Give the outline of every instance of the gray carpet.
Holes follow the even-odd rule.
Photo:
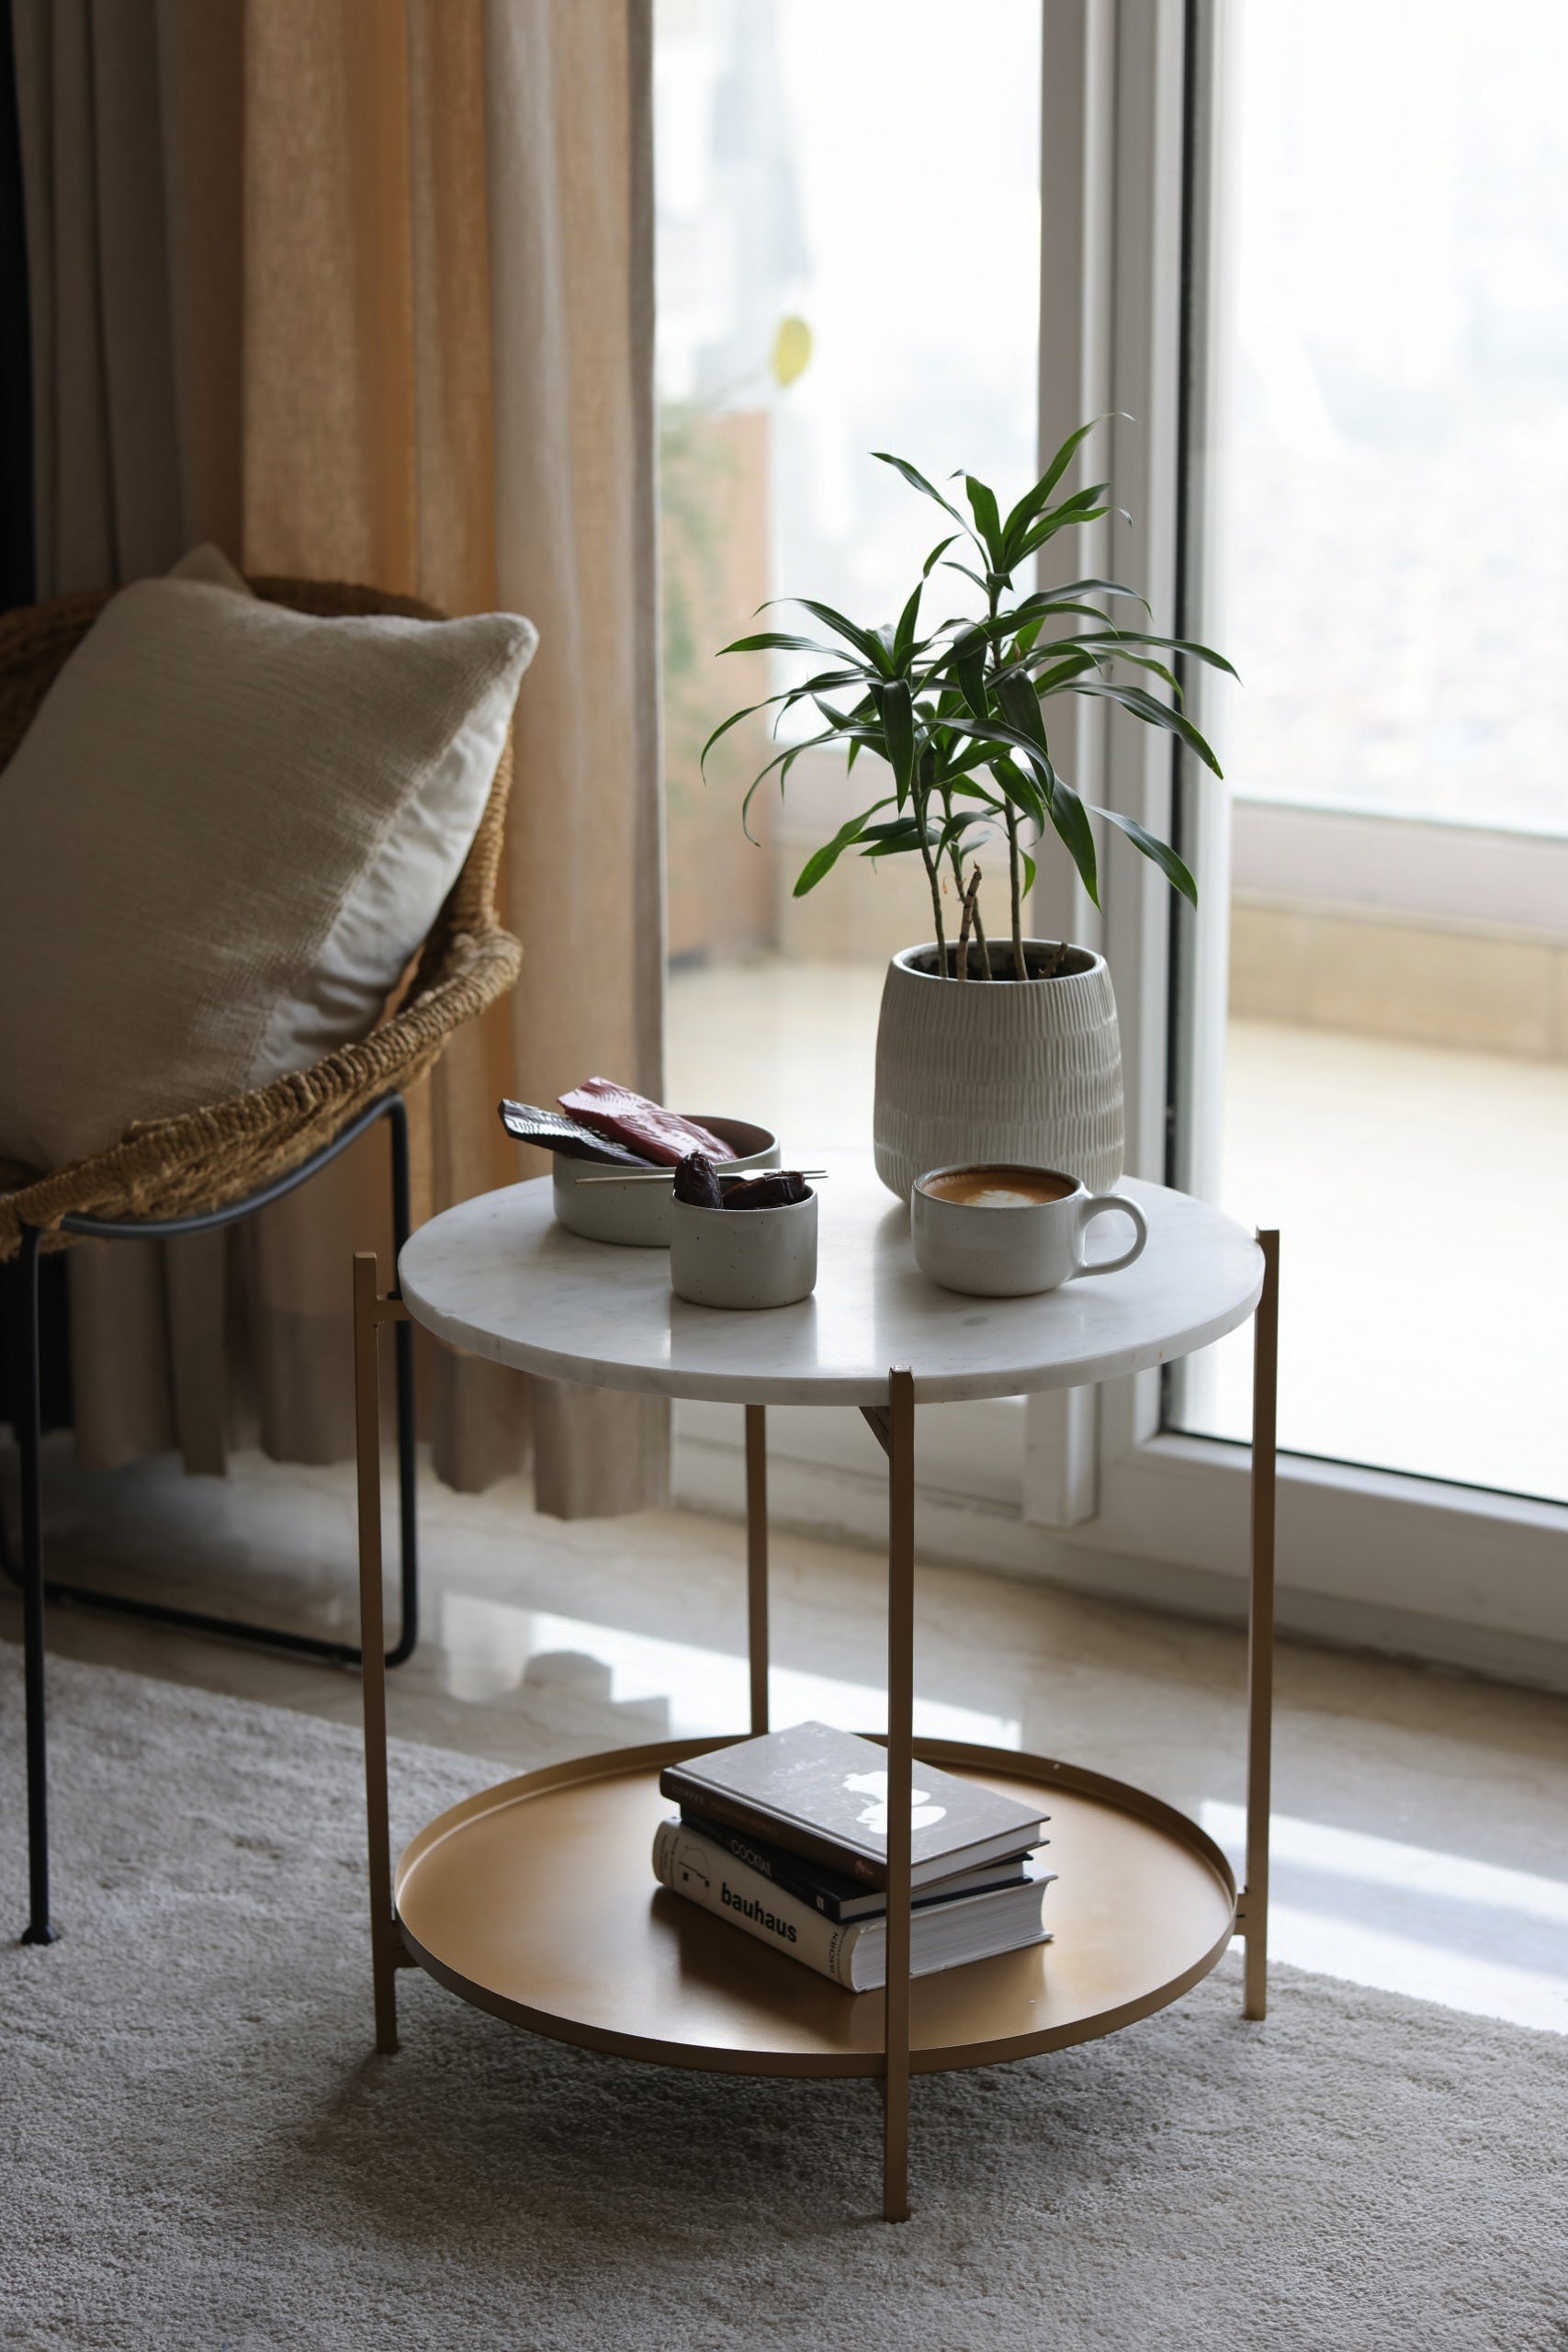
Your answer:
[[[643,2068],[545,2043],[468,2009],[414,1971],[400,1978],[404,2049],[389,2061],[370,2054],[356,1737],[323,1722],[71,1663],[52,1664],[60,1946],[0,1951],[0,2343],[31,2347],[332,2347],[545,2352],[848,2346],[945,2352],[1312,2348],[1312,2352],[1564,2352],[1568,2345],[1568,2042],[1282,1971],[1268,2024],[1242,2024],[1231,1962],[1184,2005],[1103,2043],[1043,2061],[915,2084],[912,2222],[892,2230],[877,2220],[879,2112],[874,2085],[755,2084]],[[21,1919],[18,1653],[0,1647],[0,1759],[6,1834],[0,1918],[7,1935]],[[408,1746],[393,1768],[400,1829],[495,1774],[473,1761]]]

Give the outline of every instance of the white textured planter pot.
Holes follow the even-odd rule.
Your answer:
[[[990,1161],[1043,1166],[1074,1175],[1095,1193],[1111,1189],[1122,1174],[1124,1135],[1121,1047],[1113,992],[1104,958],[1081,948],[1069,950],[1070,968],[1056,978],[1024,981],[952,981],[936,974],[934,944],[904,949],[890,964],[885,983],[877,1043],[874,1134],[876,1171],[889,1189],[907,1200],[918,1177],[932,1169]],[[1025,950],[1049,956],[1056,943],[1025,941]],[[990,944],[993,961],[1010,953],[1006,940]]]

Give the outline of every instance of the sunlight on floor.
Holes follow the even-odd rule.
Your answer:
[[[1270,1822],[1270,1951],[1279,1961],[1523,2025],[1568,2032],[1568,1883],[1276,1813]],[[1246,1833],[1245,1810],[1240,1805],[1209,1801],[1201,1807],[1201,1822],[1240,1869]]]
[[[1279,1961],[1517,2022],[1568,2031],[1568,1892],[1561,1826],[1568,1807],[1568,1701],[1286,1642],[1278,1657],[1272,1947]],[[738,1733],[746,1720],[744,1537],[737,1524],[681,1511],[565,1523],[536,1515],[526,1480],[458,1497],[424,1472],[421,1484],[426,1636],[388,1690],[393,1733],[473,1756],[476,1788],[503,1771],[622,1745]],[[1238,1634],[961,1567],[923,1564],[917,1586],[916,1719],[919,1732],[1066,1758],[1149,1790],[1199,1820],[1238,1861],[1244,1827],[1244,1639]],[[301,1469],[237,1455],[228,1479],[185,1478],[172,1458],[118,1473],[73,1474],[60,1439],[47,1445],[46,1497],[55,1573],[106,1579],[144,1594],[342,1634],[353,1624],[353,1476],[349,1467]],[[772,1549],[773,1719],[780,1724],[813,1716],[875,1731],[885,1720],[886,1571],[875,1554],[776,1530]],[[58,1609],[50,1628],[55,1649],[353,1723],[358,1720],[357,1679],[276,1655]],[[8,1589],[0,1595],[0,1637],[17,1638],[18,1614]]]
[[[703,1736],[717,1724],[744,1722],[750,1701],[749,1667],[740,1656],[456,1593],[443,1595],[441,1637],[455,1661],[450,1687],[458,1698],[491,1698],[511,1688],[572,1685],[591,1690],[598,1702],[638,1722],[637,1738],[648,1740]],[[881,1687],[777,1665],[770,1674],[770,1712],[780,1724],[818,1719],[847,1727],[880,1725],[886,1710]],[[914,1705],[916,1735],[996,1747],[1020,1747],[1021,1727],[1019,1721],[918,1695]]]

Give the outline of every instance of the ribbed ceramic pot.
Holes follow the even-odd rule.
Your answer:
[[[1010,1162],[1066,1171],[1097,1193],[1111,1189],[1121,1177],[1124,1137],[1122,1063],[1115,1001],[1103,957],[1071,946],[1060,975],[1024,982],[939,978],[934,944],[907,948],[892,960],[886,978],[877,1041],[874,1137],[876,1171],[890,1190],[906,1199],[922,1172],[968,1162]],[[1030,966],[1053,956],[1056,943],[1025,941]],[[992,942],[992,957],[1010,953],[1006,943]]]

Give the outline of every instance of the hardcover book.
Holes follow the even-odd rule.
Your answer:
[[[808,1722],[666,1767],[659,1781],[662,1793],[707,1820],[750,1833],[880,1889],[886,1881],[887,1782],[886,1752],[880,1746],[819,1723]],[[1000,1857],[1019,1855],[1041,1841],[1045,1826],[1039,1812],[985,1786],[917,1760],[912,1792],[911,1883],[918,1887]]]
[[[886,1892],[773,1843],[709,1819],[689,1808],[682,1808],[682,1822],[696,1834],[833,1921],[847,1924],[886,1913]],[[919,1907],[1023,1883],[1030,1868],[1026,1854],[1017,1854],[959,1871],[916,1890],[914,1899]]]
[[[886,1973],[886,1915],[845,1925],[829,1920],[680,1820],[660,1823],[652,1847],[655,1876],[673,1892],[855,1993],[884,1985]],[[1042,1923],[1043,1899],[1053,1874],[1032,1863],[1019,1883],[986,1893],[917,1908],[911,1917],[910,1971],[915,1977],[1050,1940]]]

